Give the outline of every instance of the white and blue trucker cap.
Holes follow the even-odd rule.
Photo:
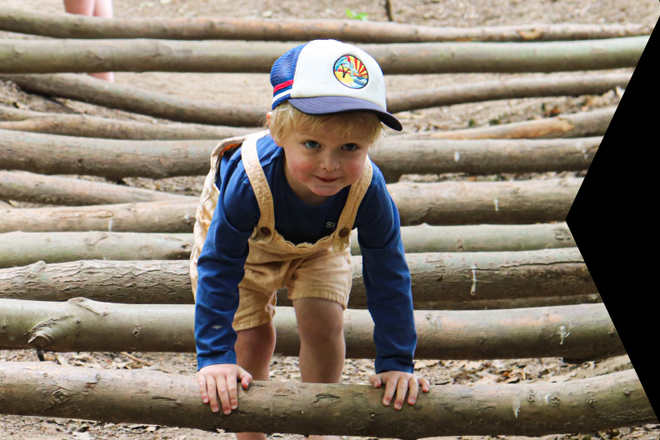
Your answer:
[[[324,115],[347,112],[370,112],[376,114],[383,123],[394,130],[401,131],[403,126],[393,115],[387,112],[385,86],[382,70],[376,60],[364,51],[352,45],[335,40],[314,40],[289,50],[275,62],[271,70],[270,78],[273,89],[272,109],[287,101],[295,108],[304,113],[312,115]]]

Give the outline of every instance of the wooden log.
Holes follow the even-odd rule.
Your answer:
[[[385,144],[370,149],[369,155],[382,171],[387,182],[397,182],[404,174],[424,174],[465,173],[475,175],[482,175],[512,173],[579,171],[588,169],[603,138],[595,135],[594,137],[543,139],[463,139],[459,140],[449,139],[436,140],[424,139],[401,139],[390,137]]]
[[[405,111],[442,106],[493,100],[537,97],[564,96],[599,95],[616,88],[625,88],[630,78],[630,73],[584,74],[579,75],[561,76],[547,75],[541,78],[520,78],[505,80],[499,79],[468,84],[452,85],[433,88],[408,90],[388,95],[387,102],[388,111],[395,113]]]
[[[2,75],[0,79],[13,82],[23,90],[43,95],[72,99],[119,110],[175,121],[189,123],[243,127],[253,127],[262,126],[269,108],[244,105],[234,102],[229,103],[209,100],[190,99],[165,93],[153,92],[136,87],[99,80],[87,75],[65,74],[55,75]]]
[[[119,179],[126,177],[160,178],[177,176],[204,175],[208,173],[210,152],[219,140],[177,141],[138,141],[82,138],[0,130],[0,161],[5,169],[28,171],[43,174],[84,174]],[[450,140],[410,139],[403,137],[390,137],[370,150],[370,156],[381,170],[388,182],[396,182],[403,174],[433,174],[454,173],[489,174],[587,170],[603,137],[564,139],[536,139]],[[54,148],[58,150],[58,155],[48,154]]]
[[[564,219],[581,183],[581,178],[490,182],[467,182],[409,183],[402,182],[388,185],[388,189],[401,214],[401,225],[406,226],[417,225],[425,223],[431,225],[447,225],[495,223],[500,224],[526,224],[559,221]]]
[[[162,201],[140,203],[105,205],[94,205],[82,207],[55,207],[16,209],[0,209],[0,232],[22,231],[29,232],[42,231],[92,231],[153,232],[190,232],[194,226],[197,201],[186,203]]]
[[[146,189],[124,186],[102,182],[91,181],[74,178],[46,176],[32,173],[17,171],[0,171],[0,199],[45,204],[76,206],[123,203],[162,201],[176,201],[187,202],[199,198]]]
[[[552,357],[561,357],[581,362],[625,354],[625,350],[603,304],[580,304],[582,305],[482,311],[415,311],[415,323],[418,335],[418,342],[415,354],[415,359],[498,359]],[[3,312],[3,330],[0,336],[0,349],[8,350],[35,348],[52,351],[91,351],[194,352],[194,305],[134,304],[104,303],[82,298],[74,298],[65,302],[33,301],[0,299],[0,308]],[[373,322],[367,310],[347,309],[344,315],[344,333],[346,341],[346,354],[348,358],[374,358],[376,353],[373,343]],[[278,307],[274,320],[277,336],[275,353],[284,356],[297,356],[300,348],[295,312],[292,307]]]
[[[28,265],[42,261],[46,263],[58,263],[82,260],[182,260],[189,259],[193,240],[192,234],[122,233],[94,232],[72,232],[38,233],[11,232],[0,235],[0,249],[4,249],[0,256],[0,268],[4,268]]]
[[[417,308],[465,309],[479,307],[484,301],[519,300],[534,298],[566,297],[593,294],[598,291],[576,247],[561,249],[510,252],[434,253],[405,254],[410,269],[414,302]],[[40,262],[30,265],[0,270],[0,296],[6,298],[57,301],[67,300],[79,296],[101,301],[131,303],[189,304],[193,302],[188,261],[144,260],[121,261],[97,260],[81,260],[71,262],[47,264]],[[360,256],[353,256],[353,280],[349,308],[365,308],[367,301],[362,275],[362,260]],[[278,297],[278,304],[291,305],[283,291]],[[98,234],[97,239],[102,244],[103,234]],[[149,252],[148,248],[137,255]],[[7,250],[17,249],[16,245]]]
[[[52,363],[0,362],[0,391],[5,398],[0,401],[0,413],[28,416],[70,418],[120,423],[136,423],[235,432],[248,428],[253,432],[338,435],[410,439],[445,436],[492,435],[538,436],[550,434],[596,431],[655,423],[657,419],[634,369],[591,378],[557,383],[484,384],[474,385],[433,385],[429,393],[422,393],[414,407],[405,406],[400,412],[382,405],[382,390],[360,384],[322,384],[255,381],[246,391],[240,390],[239,409],[227,416],[211,412],[207,405],[201,404],[197,382],[192,374],[173,374],[144,370],[116,370],[61,366]]]
[[[151,40],[144,39],[126,40],[34,40],[0,39],[0,73],[62,73],[120,71],[142,72],[147,71],[180,72],[268,73],[277,58],[293,47],[295,43]],[[407,74],[476,72],[493,73],[578,71],[625,68],[635,67],[648,41],[648,36],[565,42],[492,43],[470,42],[448,43],[410,43],[379,45],[365,44],[360,46],[377,60],[385,74]]]
[[[24,266],[40,261],[55,263],[80,260],[132,260],[136,259],[155,260],[189,259],[193,238],[193,233],[169,234],[118,232],[9,232],[0,234],[0,267]],[[533,250],[575,247],[575,242],[565,222],[527,225],[476,225],[440,226],[419,225],[400,228],[406,253],[439,252],[485,252]],[[352,230],[351,251],[354,256],[361,254],[357,238],[357,230]]]
[[[388,185],[388,189],[399,210],[402,227],[426,223],[432,225],[487,224],[527,224],[563,221],[582,182],[582,178],[557,179],[521,181],[480,182],[398,183]],[[75,207],[54,207],[19,209],[0,209],[0,233],[16,231],[33,232],[66,231],[167,232],[190,232],[194,223],[197,201],[188,203],[174,202],[153,202]]]
[[[109,84],[86,75],[63,74],[39,75],[0,75],[0,79],[13,82],[26,91],[39,94],[76,100],[107,107],[177,121],[212,125],[261,126],[267,109],[236,105],[226,106],[215,101],[193,100],[164,93],[152,92],[122,84]],[[555,96],[577,96],[591,94],[602,94],[617,87],[625,88],[630,78],[631,73],[610,73],[606,74],[547,76],[540,78],[523,78],[508,80],[497,80],[428,89],[407,90],[387,97],[388,110],[393,113],[418,109],[464,103],[503,99]]]
[[[354,20],[292,19],[252,19],[205,17],[185,18],[166,18],[162,17],[134,18],[115,17],[111,20],[97,17],[89,17],[28,11],[9,7],[0,7],[0,30],[59,38],[105,39],[120,38],[139,38],[189,40],[222,39],[226,40],[305,41],[316,39],[340,39],[344,41],[369,43],[467,41],[538,41],[571,40],[647,35],[651,33],[652,26],[641,24],[536,24],[512,26],[493,26],[469,28],[421,26],[398,23],[364,22]]]
[[[615,106],[579,113],[562,115],[550,118],[518,122],[492,126],[430,133],[427,138],[440,139],[487,139],[504,138],[509,139],[532,138],[572,138],[590,136],[600,136],[604,135],[616,110]]]
[[[56,135],[112,139],[135,140],[199,140],[203,139],[218,140],[254,132],[260,130],[249,128],[210,126],[198,124],[143,122],[105,118],[81,114],[72,114],[37,112],[5,107],[0,107],[0,131],[4,134],[6,130],[41,133]]]

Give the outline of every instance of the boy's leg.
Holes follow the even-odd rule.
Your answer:
[[[272,321],[254,328],[238,331],[235,347],[237,358],[237,364],[246,370],[252,375],[254,380],[268,380],[270,363],[275,347],[275,329]],[[265,440],[266,435],[261,433],[236,433],[237,440]]]
[[[336,383],[340,381],[345,359],[345,341],[343,331],[343,305],[332,301],[315,298],[300,298],[293,301],[301,343],[299,362],[303,382],[324,383]],[[333,436],[310,436],[309,439],[321,439],[328,440],[341,438]]]

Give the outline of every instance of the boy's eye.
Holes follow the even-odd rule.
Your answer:
[[[316,149],[320,147],[320,145],[318,142],[314,141],[308,141],[303,144],[308,148],[312,149]]]
[[[350,144],[345,144],[343,147],[344,150],[350,151],[354,151],[358,149],[358,147],[357,145],[353,143],[348,143]]]

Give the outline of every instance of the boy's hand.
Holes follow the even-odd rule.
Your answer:
[[[385,387],[385,394],[383,400],[384,406],[389,406],[396,393],[394,404],[394,408],[399,411],[403,406],[406,394],[408,393],[408,397],[407,401],[409,405],[414,405],[417,400],[420,384],[423,392],[429,392],[430,388],[430,383],[427,379],[419,377],[412,373],[408,373],[397,371],[389,371],[370,376],[370,383],[376,388],[380,388],[384,383]]]
[[[238,406],[238,395],[237,384],[240,380],[243,389],[247,389],[252,381],[252,376],[245,370],[239,366],[234,364],[219,364],[207,366],[199,370],[197,374],[197,378],[202,402],[210,405],[213,412],[218,412],[221,404],[223,413],[227,415]],[[218,395],[220,398],[220,405],[218,402]]]

